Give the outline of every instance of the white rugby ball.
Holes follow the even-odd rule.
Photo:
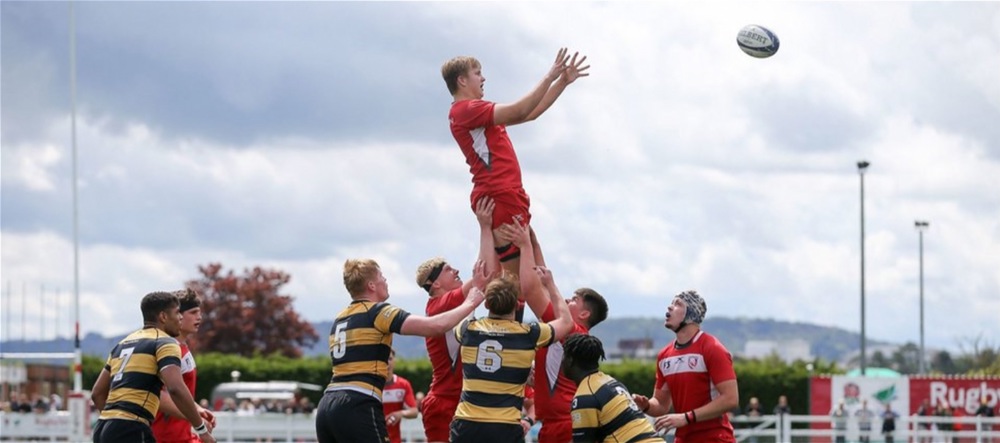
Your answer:
[[[762,26],[750,24],[740,29],[737,39],[738,46],[742,51],[751,56],[758,58],[766,58],[775,54],[779,48],[779,39],[772,31]]]

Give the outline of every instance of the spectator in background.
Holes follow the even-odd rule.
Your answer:
[[[791,411],[788,402],[787,396],[781,394],[778,399],[778,404],[774,407],[773,412],[776,415],[784,415],[791,414]]]
[[[759,416],[760,418],[762,415],[761,406],[757,397],[751,397],[745,409],[744,413],[748,420],[748,425],[751,433],[749,439],[750,443],[757,443],[756,427],[760,422]]]
[[[863,399],[861,405],[861,406],[854,414],[857,418],[858,422],[859,436],[859,441],[862,443],[868,443],[870,439],[872,427],[872,421],[875,415],[875,414],[872,410],[868,408],[867,400]]]
[[[844,401],[842,399],[831,413],[833,429],[836,443],[845,443],[846,441],[847,422],[849,417]]]
[[[52,393],[50,396],[50,410],[55,411],[63,409],[63,398],[56,393]]]
[[[963,423],[962,421],[967,415],[964,407],[952,407],[951,410],[953,418],[953,429],[956,434],[953,441],[957,442],[962,440],[957,436],[963,429]]]
[[[405,378],[394,373],[395,350],[391,348],[388,363],[386,384],[383,389],[382,405],[390,443],[401,443],[401,433],[400,426],[402,419],[412,419],[417,418],[418,412],[411,383]]]
[[[890,402],[885,404],[885,409],[881,415],[882,423],[881,431],[884,437],[886,443],[893,443],[893,436],[896,429],[896,419],[898,418],[898,414],[892,410]]]
[[[988,404],[988,399],[984,397],[980,401],[980,405],[974,414],[978,417],[989,418],[993,418],[995,415],[994,409]],[[990,424],[982,424],[983,430],[990,430],[991,426]],[[1000,402],[998,402],[998,407],[1000,407]]]
[[[220,411],[229,412],[237,412],[239,408],[234,398],[225,398],[222,403]]]
[[[34,395],[33,410],[35,412],[41,414],[47,413],[49,410],[49,405],[43,396],[36,394]]]
[[[924,399],[918,409],[915,415],[918,417],[916,441],[919,443],[930,442],[931,440],[931,421],[927,421],[935,414],[929,403],[929,399]]]
[[[30,413],[32,410],[32,405],[29,399],[27,394],[22,392],[17,395],[16,400],[12,400],[15,398],[12,393],[11,411],[17,413]]]
[[[938,429],[942,432],[945,442],[950,442],[953,438],[953,425],[951,408],[944,404],[939,404],[935,411],[935,416],[944,420],[937,422]]]

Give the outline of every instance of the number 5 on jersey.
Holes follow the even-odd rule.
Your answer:
[[[331,337],[332,342],[331,353],[332,358],[337,359],[343,358],[346,354],[347,340],[347,334],[345,330],[348,322],[343,322],[335,325],[334,331]]]

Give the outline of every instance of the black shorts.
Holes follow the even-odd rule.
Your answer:
[[[316,430],[319,443],[388,443],[389,439],[381,401],[369,395],[353,391],[344,390],[328,392],[324,394],[317,408],[316,417]]]
[[[93,443],[156,443],[150,426],[139,421],[122,419],[103,419],[98,420],[93,432]]]
[[[507,424],[470,421],[456,418],[451,422],[450,429],[450,443],[482,443],[486,442],[523,443],[525,440],[524,430],[520,424]]]

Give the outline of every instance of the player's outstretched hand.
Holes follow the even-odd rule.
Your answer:
[[[478,220],[481,226],[492,226],[492,218],[495,205],[494,200],[487,196],[480,199],[476,202],[475,213]]]
[[[549,288],[553,283],[553,279],[551,271],[547,268],[543,266],[536,266],[534,269],[544,287]]]
[[[481,288],[479,289],[485,288],[486,285],[494,276],[489,273],[486,266],[486,262],[483,260],[477,260],[473,267],[471,281],[474,287]]]
[[[645,396],[638,394],[632,394],[632,399],[641,412],[649,409],[649,398]]]
[[[658,431],[665,433],[677,428],[684,427],[687,423],[687,421],[683,414],[666,414],[655,419],[654,424],[654,428]]]
[[[568,85],[572,83],[579,78],[589,76],[588,70],[591,65],[583,65],[587,58],[585,55],[578,59],[579,54],[577,51],[573,56],[565,70],[563,72],[560,79]]]
[[[567,48],[560,48],[558,52],[555,60],[546,77],[549,82],[554,81],[559,78],[567,68],[567,63],[569,60]]]

